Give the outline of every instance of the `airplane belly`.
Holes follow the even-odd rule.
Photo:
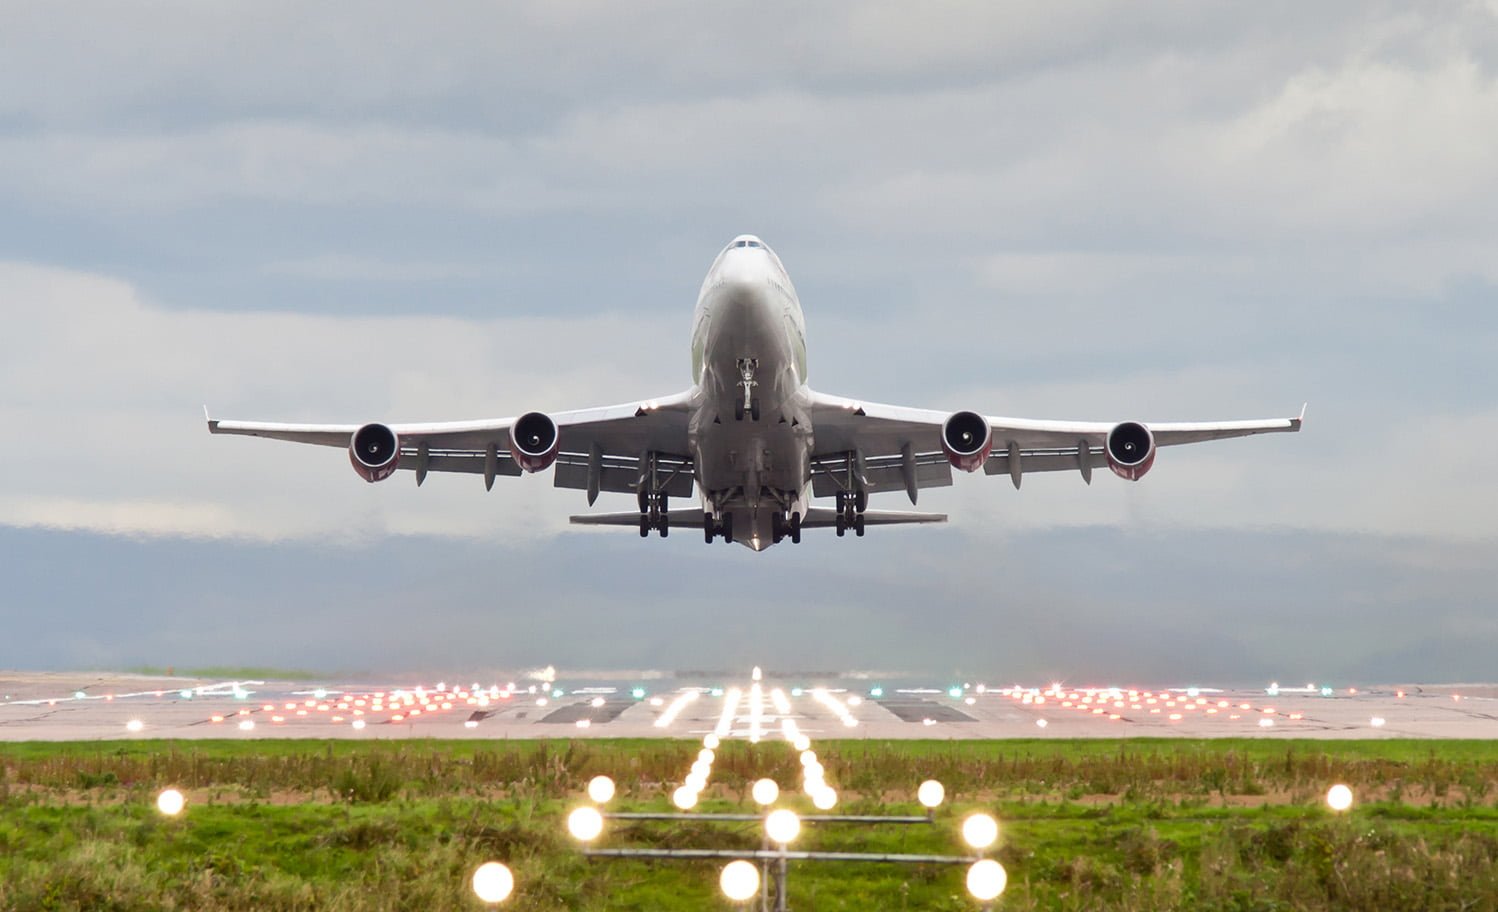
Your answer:
[[[731,417],[708,423],[698,431],[694,456],[699,485],[704,492],[721,492],[740,487],[751,498],[762,488],[799,492],[809,479],[809,435],[801,433],[799,425],[777,421],[771,424],[763,422],[735,421]]]

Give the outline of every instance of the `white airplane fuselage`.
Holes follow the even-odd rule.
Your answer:
[[[730,514],[734,540],[759,551],[773,543],[776,517],[805,513],[810,501],[810,461],[814,434],[806,404],[806,351],[804,318],[794,287],[776,255],[753,235],[740,236],[716,259],[703,284],[695,310],[692,335],[692,368],[697,394],[688,436],[704,513]]]

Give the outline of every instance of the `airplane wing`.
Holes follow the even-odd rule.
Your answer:
[[[852,490],[860,478],[867,491],[904,490],[915,504],[918,489],[950,485],[952,467],[942,447],[942,427],[952,413],[880,404],[812,392],[809,411],[813,422],[816,450],[812,458],[814,495],[829,496],[840,490]],[[1109,433],[1127,422],[1095,422],[976,416],[989,427],[992,450],[983,465],[985,474],[1008,474],[1017,488],[1024,473],[1076,470],[1090,483],[1092,469],[1110,465],[1105,449]],[[1165,423],[1141,422],[1156,448],[1267,433],[1300,431],[1305,408],[1294,418],[1214,422]],[[1148,464],[1135,477],[1143,476]]]
[[[659,399],[639,401],[612,406],[562,412],[548,415],[557,427],[556,487],[588,490],[590,505],[599,491],[634,492],[645,470],[646,454],[653,454],[654,468],[668,477],[663,489],[672,496],[691,496],[693,473],[688,444],[690,391]],[[413,470],[420,485],[428,472],[451,472],[483,475],[488,487],[497,475],[518,476],[523,471],[509,451],[510,430],[520,416],[455,422],[389,424],[399,443],[398,469]],[[215,419],[208,417],[209,433],[249,436],[347,449],[360,424],[293,424]]]

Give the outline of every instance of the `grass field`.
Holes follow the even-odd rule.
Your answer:
[[[467,888],[470,872],[485,859],[505,860],[517,874],[516,910],[694,910],[730,908],[716,892],[717,863],[588,861],[567,838],[563,821],[592,775],[606,772],[620,784],[613,810],[669,810],[667,796],[692,764],[694,741],[314,742],[264,741],[17,744],[0,746],[0,910],[428,910],[481,908]],[[1083,741],[921,742],[820,742],[816,748],[847,813],[920,813],[913,790],[925,777],[943,780],[950,798],[933,826],[809,827],[796,848],[960,855],[958,825],[965,812],[985,808],[1002,821],[999,857],[1011,875],[1002,909],[1148,910],[1423,909],[1498,910],[1498,742]],[[975,909],[962,887],[963,868],[801,863],[791,868],[791,908],[799,910]],[[749,784],[765,774],[793,787],[800,764],[784,744],[729,742],[719,752],[702,810],[747,811]],[[758,825],[688,822],[613,824],[601,845],[756,849]],[[157,791],[171,785],[188,793],[189,809],[179,820],[161,819],[152,806]],[[1344,817],[1326,811],[1321,798],[1334,781],[1352,785],[1360,803]]]

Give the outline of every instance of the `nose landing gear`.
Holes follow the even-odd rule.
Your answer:
[[[758,400],[753,396],[753,389],[758,385],[755,375],[758,365],[757,358],[741,358],[736,361],[740,376],[741,393],[735,404],[735,420],[742,421],[747,411],[753,421],[758,421],[760,417],[760,408]]]

